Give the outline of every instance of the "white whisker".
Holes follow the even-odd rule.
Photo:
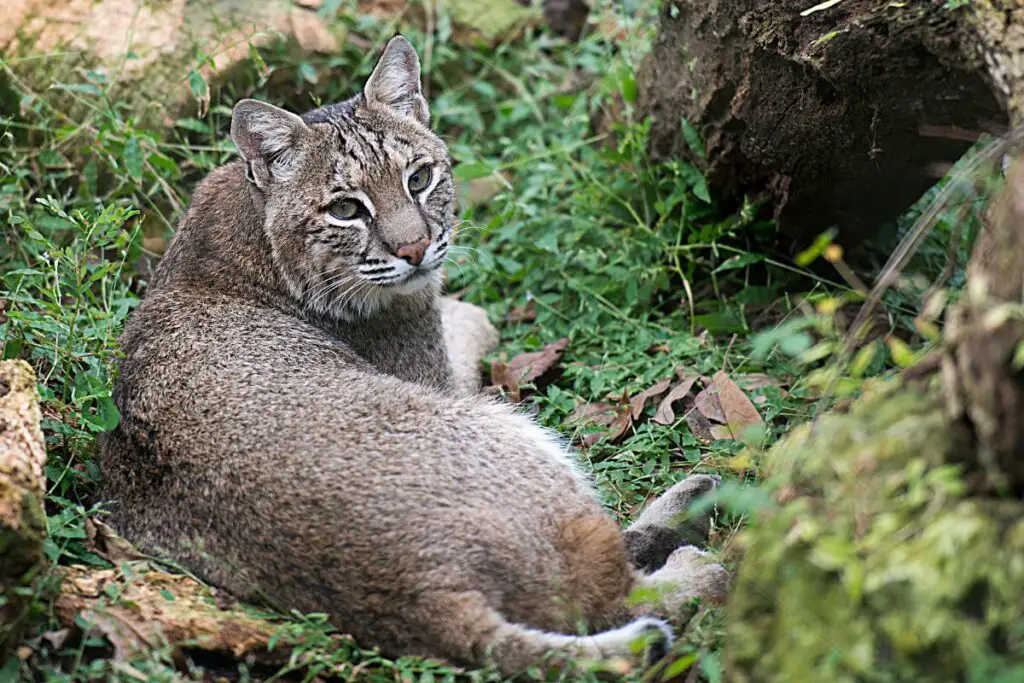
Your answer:
[[[327,299],[332,292],[336,291],[350,281],[357,278],[357,275],[349,275],[348,277],[340,278],[336,278],[333,280],[329,280],[318,285],[315,296],[311,296],[310,303],[310,307],[316,308],[321,302]]]
[[[340,295],[341,299],[334,302],[334,308],[343,310],[348,307],[354,302],[356,295],[374,283],[372,283],[363,278]]]

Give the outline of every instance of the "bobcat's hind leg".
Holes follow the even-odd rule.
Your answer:
[[[627,550],[633,564],[640,571],[649,572],[659,569],[676,549],[688,545],[702,545],[706,543],[710,527],[710,515],[706,513],[690,514],[688,510],[694,499],[720,484],[720,477],[697,473],[688,477],[674,486],[648,506],[634,523],[629,526],[623,534]]]
[[[457,396],[470,396],[479,392],[481,385],[481,362],[484,356],[496,346],[499,338],[497,330],[490,322],[485,311],[480,307],[447,297],[441,297],[436,301],[441,315],[444,338],[452,371],[452,391]]]

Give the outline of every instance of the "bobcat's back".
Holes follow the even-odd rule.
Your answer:
[[[639,577],[628,558],[623,537],[555,435],[507,406],[479,397],[457,397],[473,377],[452,372],[438,298],[440,270],[453,235],[453,183],[446,148],[428,128],[415,51],[401,37],[391,40],[361,96],[299,116],[248,99],[235,106],[231,134],[242,158],[211,173],[196,190],[187,215],[121,340],[125,355],[113,396],[123,420],[103,441],[104,494],[115,501],[113,525],[146,550],[167,554],[209,581],[240,595],[261,594],[287,608],[324,612],[360,641],[392,655],[423,654],[478,665],[492,658],[506,674],[522,670],[552,648],[590,656],[630,653],[629,640],[651,629],[661,633],[667,628],[654,619],[631,619],[624,599]],[[586,638],[573,635],[580,619],[598,628],[627,624]],[[479,346],[452,344],[464,353]]]

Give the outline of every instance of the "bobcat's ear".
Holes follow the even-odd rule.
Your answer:
[[[247,167],[246,174],[248,179],[261,189],[265,189],[269,182],[289,179],[294,171],[296,143],[309,129],[299,116],[264,102],[245,98],[235,105],[232,114],[231,137],[239,153],[246,162]]]
[[[387,106],[400,115],[415,118],[425,125],[429,125],[429,112],[427,104],[421,93],[420,80],[420,64],[416,51],[404,36],[396,35],[387,44],[382,55],[364,88],[364,96],[368,102]]]

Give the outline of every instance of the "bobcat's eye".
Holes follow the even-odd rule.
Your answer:
[[[339,219],[345,220],[354,218],[360,213],[363,208],[362,204],[358,201],[354,199],[343,199],[329,206],[330,213]]]
[[[429,166],[423,166],[414,172],[408,179],[408,186],[410,191],[414,193],[422,191],[429,185],[431,178],[431,170]]]

